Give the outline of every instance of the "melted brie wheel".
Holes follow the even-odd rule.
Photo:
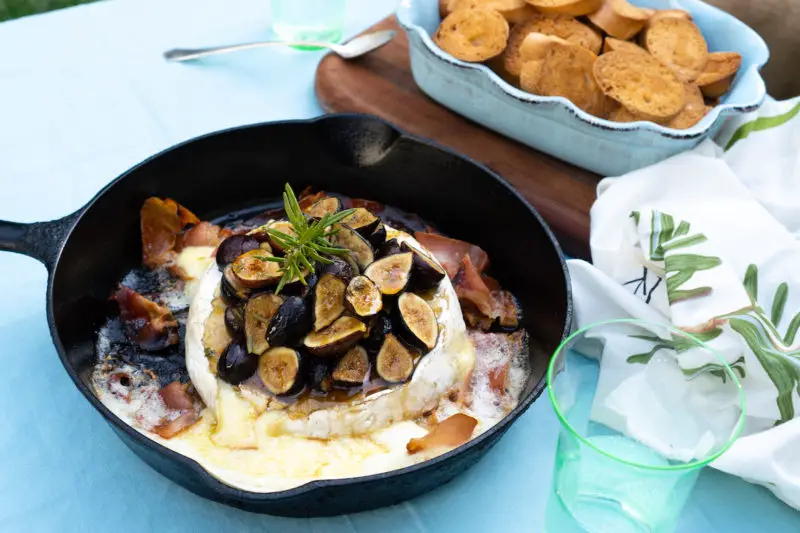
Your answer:
[[[205,326],[214,309],[214,300],[218,296],[221,274],[216,264],[210,264],[193,289],[194,293],[187,323],[186,340],[186,363],[191,380],[206,406],[198,423],[172,439],[165,440],[149,432],[145,434],[169,448],[195,460],[220,481],[244,490],[259,492],[272,492],[296,487],[313,480],[360,476],[402,468],[445,453],[451,448],[430,449],[412,455],[405,450],[409,440],[427,435],[423,415],[433,414],[439,421],[461,411],[479,420],[473,438],[496,423],[505,413],[494,415],[465,408],[453,400],[468,382],[476,361],[475,349],[469,339],[455,290],[446,276],[428,301],[436,314],[440,332],[436,346],[422,358],[409,382],[366,396],[358,394],[351,401],[319,403],[314,409],[292,410],[291,405],[269,395],[258,388],[242,385],[235,387],[217,378],[211,367],[203,341]],[[396,238],[424,251],[423,247],[408,234],[387,228],[388,238]],[[181,259],[192,266],[202,252]]]

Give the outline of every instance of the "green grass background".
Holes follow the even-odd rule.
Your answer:
[[[0,0],[0,22],[25,16],[54,10],[66,7],[89,2],[93,0]]]

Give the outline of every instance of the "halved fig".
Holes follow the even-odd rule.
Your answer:
[[[342,224],[336,224],[333,229],[339,230],[330,237],[331,242],[336,246],[350,250],[358,266],[362,270],[374,261],[374,250],[368,241],[356,231]]]
[[[245,308],[245,333],[246,345],[248,352],[258,355],[262,354],[269,348],[269,344],[266,339],[266,335],[271,321],[283,303],[283,298],[272,293],[264,293],[252,297],[248,302]]]
[[[280,264],[269,260],[273,257],[271,253],[260,249],[254,249],[238,257],[232,264],[232,268],[233,272],[240,283],[247,288],[256,289],[263,288],[277,284],[281,277]]]
[[[311,327],[311,308],[303,298],[296,296],[290,296],[284,301],[270,322],[266,337],[267,343],[271,346],[292,346],[301,340]]]
[[[427,290],[438,286],[446,274],[445,270],[422,253],[405,243],[403,243],[400,248],[405,252],[412,252],[414,256],[411,275],[411,285],[416,290]]]
[[[252,291],[243,285],[234,273],[232,265],[224,267],[222,279],[220,285],[220,292],[225,302],[231,305],[241,301],[247,301]]]
[[[367,381],[370,375],[370,361],[366,350],[361,346],[357,345],[350,349],[337,364],[332,373],[332,377],[334,381],[343,385],[350,386],[360,385]]]
[[[294,349],[283,347],[276,347],[268,350],[258,358],[258,374],[267,390],[276,395],[284,395],[296,392],[303,386],[302,371],[302,362],[300,353]]]
[[[369,317],[375,315],[382,310],[383,306],[382,297],[381,293],[376,284],[371,280],[365,276],[357,276],[351,280],[347,287],[345,298],[345,303],[348,310],[357,316],[362,317]]]
[[[381,258],[401,253],[403,251],[397,239],[393,238],[385,241],[378,250],[377,256]]]
[[[237,385],[254,374],[258,366],[258,356],[249,352],[242,341],[232,341],[223,353],[218,362],[217,375],[223,380],[233,385]]]
[[[285,234],[291,237],[295,237],[296,234],[292,225],[288,220],[280,220],[269,223],[266,227],[265,230],[275,230]],[[271,235],[268,234],[268,241],[274,250],[279,252],[283,252],[284,248],[278,240]]]
[[[409,281],[413,262],[413,254],[409,252],[391,255],[373,263],[365,270],[364,275],[374,282],[382,294],[387,295],[395,295],[403,291],[406,287]]]
[[[305,213],[313,218],[320,219],[326,215],[330,215],[334,214],[342,209],[341,201],[335,197],[325,197],[311,205],[311,206],[304,210]]]
[[[415,354],[406,346],[393,334],[387,334],[379,352],[376,358],[376,370],[379,376],[386,381],[392,383],[402,383],[408,380],[413,373]]]
[[[224,240],[219,246],[216,253],[216,262],[220,269],[224,269],[229,264],[234,262],[237,258],[245,253],[260,248],[260,243],[255,237],[247,235],[234,235]]]
[[[371,235],[381,223],[380,218],[376,216],[368,210],[362,207],[357,207],[353,213],[342,219],[341,223],[350,228],[356,231],[365,237]]]
[[[374,249],[378,249],[386,240],[387,235],[385,226],[381,223],[367,238],[367,239],[373,247]]]
[[[340,278],[332,274],[323,274],[317,283],[314,290],[313,323],[313,330],[318,331],[325,328],[331,324],[344,313],[345,309],[344,300],[347,284]]]
[[[326,357],[343,353],[356,344],[362,339],[365,334],[367,329],[365,324],[354,317],[344,316],[339,318],[332,324],[326,328],[320,331],[311,333],[305,337],[303,342],[306,348],[314,355]]]
[[[375,355],[380,351],[387,334],[392,333],[393,329],[393,325],[391,320],[388,315],[382,313],[375,318],[369,330],[368,336],[362,341],[362,344],[370,354]]]
[[[353,262],[348,261],[342,257],[329,257],[332,263],[322,266],[322,273],[326,273],[331,274],[341,279],[346,284],[350,282],[352,278],[358,275],[358,266]]]
[[[226,328],[231,338],[236,339],[243,337],[245,328],[244,309],[244,305],[234,305],[226,307],[224,318]]]
[[[439,333],[437,320],[434,312],[430,305],[422,298],[414,293],[407,292],[398,297],[396,311],[402,331],[401,336],[411,345],[426,352],[432,350],[436,345]]]
[[[327,361],[314,358],[309,365],[308,375],[309,385],[313,391],[324,393],[328,392],[332,389],[331,364]]]

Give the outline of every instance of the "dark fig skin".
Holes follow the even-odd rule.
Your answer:
[[[375,321],[370,330],[369,336],[364,339],[361,343],[370,355],[375,356],[379,351],[387,334],[392,333],[394,327],[392,321],[387,313],[381,313],[376,317]]]
[[[381,247],[386,240],[387,235],[385,227],[383,224],[380,224],[374,232],[367,237],[367,239],[370,243],[376,250]]]
[[[240,285],[240,284],[233,273],[230,265],[225,267],[220,285],[220,292],[223,300],[229,305],[235,305],[247,300],[251,294],[250,290]]]
[[[298,296],[302,298],[307,298],[311,296],[319,279],[319,275],[316,273],[312,273],[305,276],[305,286],[299,279],[285,285],[281,292],[282,295],[289,296]]]
[[[243,339],[245,326],[244,325],[244,305],[234,305],[226,308],[224,317],[227,330],[230,336],[234,339]]]
[[[311,329],[311,310],[307,301],[298,296],[290,296],[284,301],[271,321],[267,332],[266,339],[270,346],[293,346],[303,339],[304,335]]]
[[[331,375],[332,370],[330,362],[309,355],[306,359],[309,361],[307,373],[308,384],[312,391],[319,393],[326,393],[330,391],[333,385]]]
[[[410,287],[416,290],[428,290],[437,287],[446,275],[445,271],[432,261],[404,242],[400,247],[403,252],[413,252],[413,262],[410,283]]]
[[[216,255],[216,262],[220,269],[224,269],[229,264],[233,263],[238,257],[247,252],[259,248],[260,241],[254,237],[246,235],[234,235],[224,240],[218,247]]]
[[[239,341],[232,341],[223,353],[218,362],[218,376],[223,380],[233,385],[237,385],[252,376],[256,372],[258,365],[258,356],[247,352],[246,348],[243,342]]]
[[[383,258],[392,255],[398,254],[402,252],[402,249],[397,239],[391,239],[385,241],[380,247],[376,255],[379,258]]]
[[[320,276],[326,273],[331,274],[339,278],[347,284],[358,274],[357,269],[354,269],[353,264],[342,258],[336,257],[330,257],[331,263],[322,265]]]

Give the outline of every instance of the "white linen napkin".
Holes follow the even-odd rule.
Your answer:
[[[758,112],[729,121],[717,138],[718,145],[708,140],[694,150],[621,177],[604,179],[598,186],[598,198],[591,211],[591,248],[593,265],[576,259],[569,262],[576,310],[576,328],[613,318],[633,318],[670,323],[708,342],[739,375],[746,394],[746,424],[743,436],[711,466],[769,488],[786,503],[800,510],[800,277],[800,98],[782,102],[768,101]],[[649,354],[629,359],[629,351],[606,349],[600,364],[601,379],[620,383],[635,373]],[[717,377],[722,384],[722,374],[709,357],[690,352],[677,356],[682,371],[701,371]],[[594,404],[612,403],[632,419],[647,419],[647,402],[603,398],[599,392]],[[636,428],[623,428],[644,442],[658,442],[656,425],[644,424]],[[722,400],[711,392],[705,409],[719,409],[719,401],[735,402],[730,396]],[[639,390],[628,387],[630,398],[648,398],[645,380]],[[681,454],[698,454],[697,450],[681,450]]]

